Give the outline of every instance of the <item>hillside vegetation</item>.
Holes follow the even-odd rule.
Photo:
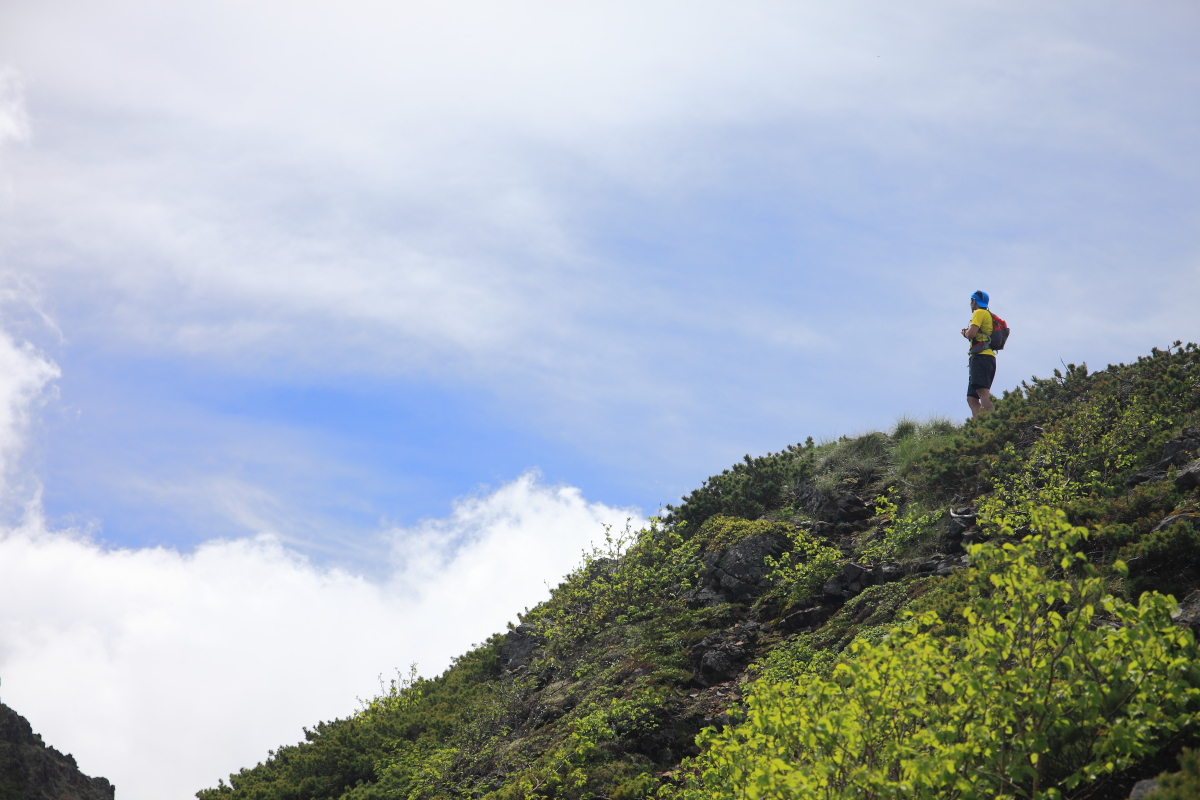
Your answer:
[[[1200,584],[1200,399],[1200,348],[1177,345],[1094,373],[1076,365],[1003,394],[996,411],[959,426],[944,420],[900,420],[891,431],[796,445],[742,462],[711,478],[644,531],[616,531],[514,628],[464,654],[438,678],[402,677],[355,714],[305,730],[306,742],[281,747],[260,764],[197,794],[201,800],[375,800],[385,798],[948,798],[1126,798],[1135,780],[1178,769],[1175,758],[1196,743],[1200,708],[1200,662],[1191,625],[1200,626]],[[1182,771],[1163,782],[1162,796],[1183,797],[1199,782],[1200,759],[1185,754]]]

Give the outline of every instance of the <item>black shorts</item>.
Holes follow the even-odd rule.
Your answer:
[[[969,357],[969,380],[967,392],[967,396],[978,399],[978,389],[986,389],[990,390],[994,379],[996,368],[996,359],[994,355],[974,355]]]

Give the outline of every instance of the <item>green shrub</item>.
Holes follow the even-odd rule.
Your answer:
[[[1164,530],[1148,534],[1135,543],[1122,548],[1119,555],[1129,566],[1128,583],[1131,597],[1135,598],[1143,592],[1152,588],[1164,594],[1173,594],[1180,600],[1191,589],[1200,588],[1200,533],[1192,523],[1179,522]]]
[[[1160,775],[1158,778],[1159,788],[1149,796],[1146,800],[1194,800],[1200,796],[1200,751],[1189,750],[1185,748],[1179,757],[1181,771],[1177,773]]]
[[[1106,593],[1103,580],[1076,549],[1088,533],[1043,509],[1032,514],[1039,533],[1013,544],[972,546],[975,577],[970,605],[962,611],[969,627],[964,637],[936,638],[928,632],[940,622],[932,613],[906,622],[879,644],[857,643],[828,679],[813,677],[803,683],[763,684],[752,693],[745,722],[721,731],[707,729],[700,738],[704,751],[690,766],[691,778],[682,794],[687,799],[764,798],[1055,798],[1081,784],[1110,774],[1155,751],[1165,737],[1194,721],[1200,698],[1194,638],[1171,623],[1172,604],[1162,595],[1147,593],[1136,607]]]

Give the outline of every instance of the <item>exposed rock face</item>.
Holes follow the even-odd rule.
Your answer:
[[[499,646],[499,656],[501,665],[507,670],[516,670],[528,664],[540,642],[537,637],[534,626],[526,624],[521,624],[506,634],[504,643]]]
[[[1141,800],[1150,796],[1159,788],[1158,780],[1152,779],[1147,779],[1138,782],[1133,788],[1129,796],[1130,800]]]
[[[1180,522],[1189,522],[1195,525],[1200,525],[1200,515],[1192,513],[1184,513],[1169,516],[1160,521],[1151,531],[1152,533],[1164,530]]]
[[[805,599],[785,611],[781,619],[780,626],[785,632],[795,632],[809,630],[821,625],[841,607],[837,604],[823,605],[809,599]]]
[[[1186,427],[1179,436],[1166,443],[1162,457],[1159,461],[1133,473],[1126,479],[1130,486],[1152,481],[1165,479],[1169,466],[1184,467],[1192,461],[1200,450],[1200,428]],[[1192,485],[1180,489],[1193,488],[1195,484]],[[1179,478],[1175,480],[1178,487]],[[1197,466],[1200,462],[1196,462],[1193,466]]]
[[[856,596],[868,587],[900,580],[906,573],[905,568],[895,564],[883,564],[873,567],[857,564],[853,562],[847,562],[842,565],[841,571],[826,581],[823,587],[825,597],[828,601],[835,602]]]
[[[858,496],[848,491],[839,492],[831,496],[824,493],[814,484],[810,482],[801,487],[796,493],[795,498],[796,502],[817,520],[831,523],[863,521],[871,517],[874,509]]]
[[[1178,473],[1175,479],[1174,484],[1177,490],[1187,492],[1200,486],[1200,459],[1189,464]]]
[[[1200,634],[1200,590],[1192,592],[1179,603],[1179,607],[1173,615],[1175,623],[1181,627],[1190,629]]]
[[[43,743],[41,737],[33,732],[29,722],[5,705],[0,704],[0,798],[7,800],[114,800],[115,788],[103,777],[91,778],[80,772],[72,755],[65,755]]]
[[[784,535],[772,532],[754,535],[723,550],[706,552],[702,559],[705,570],[700,579],[701,587],[713,593],[718,593],[733,601],[744,600],[759,593],[769,570],[764,560],[769,556],[777,559],[785,552],[790,543]]]
[[[694,682],[701,686],[708,687],[727,682],[737,677],[754,657],[757,643],[762,627],[756,622],[748,621],[722,631],[711,634],[690,649],[689,658],[694,670]]]

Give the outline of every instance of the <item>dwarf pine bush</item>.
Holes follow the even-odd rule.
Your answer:
[[[1195,723],[1200,705],[1200,678],[1193,635],[1172,624],[1173,599],[1150,591],[1134,606],[1106,592],[1103,578],[1077,549],[1088,532],[1043,508],[1031,514],[1036,533],[1016,542],[971,547],[974,577],[970,603],[961,612],[968,625],[964,637],[937,637],[928,632],[941,622],[933,612],[908,620],[878,644],[857,643],[829,677],[810,676],[806,682],[759,685],[750,697],[744,722],[720,731],[708,729],[700,736],[704,752],[690,764],[691,780],[680,793],[685,800],[782,798],[928,799],[1059,798],[1080,784],[1107,776],[1154,752],[1167,736]]]

